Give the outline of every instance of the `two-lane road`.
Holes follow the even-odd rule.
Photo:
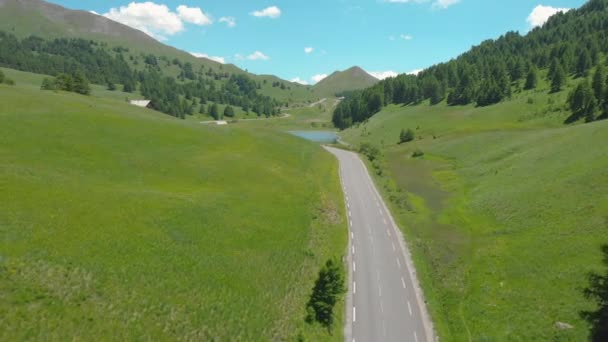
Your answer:
[[[340,175],[346,200],[349,230],[349,293],[347,299],[347,322],[345,330],[346,341],[368,342],[377,341],[434,341],[434,336],[432,326],[426,309],[409,254],[401,234],[372,181],[365,166],[356,153],[325,147],[338,158],[340,166]]]

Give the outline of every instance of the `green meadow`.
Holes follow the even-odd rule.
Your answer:
[[[332,336],[323,328],[305,323],[306,305],[319,269],[328,258],[340,258],[346,246],[346,228],[335,159],[315,144],[262,127],[251,129],[237,125],[218,127],[180,120],[158,113],[128,105],[118,96],[109,96],[95,87],[91,97],[39,90],[39,80],[31,74],[6,73],[18,82],[14,87],[0,85],[0,237],[0,340],[245,340],[342,340],[341,329],[335,329]],[[342,310],[338,310],[338,322],[342,321]]]
[[[602,270],[600,245],[607,242],[608,192],[608,120],[568,126],[562,124],[569,114],[564,106],[567,90],[550,96],[544,87],[536,91],[515,94],[511,100],[489,107],[430,105],[406,106],[389,106],[366,122],[343,132],[343,139],[356,146],[365,141],[379,147],[383,153],[380,165],[383,175],[377,177],[410,244],[436,329],[443,340],[520,341],[547,340],[586,340],[590,327],[579,315],[579,311],[592,309],[594,305],[583,297],[588,272]],[[415,131],[416,140],[398,145],[400,130],[409,128]],[[569,323],[574,328],[561,330],[556,327],[557,322]],[[415,151],[424,152],[424,157],[412,157]]]

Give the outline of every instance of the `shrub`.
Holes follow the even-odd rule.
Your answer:
[[[421,157],[424,156],[424,152],[418,149],[417,149],[412,153],[412,157],[415,158]]]
[[[414,133],[411,129],[407,129],[407,130],[402,129],[400,135],[400,144],[402,143],[406,143],[414,140]]]
[[[376,147],[368,143],[362,143],[360,146],[359,152],[365,155],[369,160],[373,162],[375,160],[380,156],[380,150]]]

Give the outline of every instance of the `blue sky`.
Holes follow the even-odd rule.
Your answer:
[[[324,75],[356,65],[379,76],[415,71],[452,58],[488,38],[496,38],[508,30],[526,32],[535,25],[541,25],[555,10],[580,7],[584,0],[291,0],[154,0],[149,2],[134,0],[50,0],[69,8],[93,11],[142,30],[167,44],[190,52],[212,57],[259,74],[273,74],[285,79],[313,83]]]

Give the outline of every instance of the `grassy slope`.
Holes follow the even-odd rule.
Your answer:
[[[320,265],[329,257],[339,257],[345,245],[343,205],[336,176],[337,163],[317,146],[274,131],[200,125],[173,119],[165,115],[127,105],[115,100],[43,91],[27,86],[0,86],[0,190],[0,306],[0,340],[39,339],[208,339],[212,337],[248,340],[292,339],[298,332],[314,340],[329,338],[324,330],[304,324],[305,304]],[[339,330],[333,339],[340,340]]]
[[[393,206],[411,244],[436,326],[444,340],[584,340],[588,333],[587,324],[577,315],[580,310],[590,308],[590,303],[584,300],[581,289],[586,285],[586,273],[599,267],[601,256],[598,246],[606,241],[604,217],[608,211],[608,150],[606,146],[608,121],[576,126],[562,126],[567,115],[562,106],[566,92],[547,96],[546,88],[535,92],[516,95],[514,100],[487,108],[431,106],[388,107],[365,124],[344,133],[346,140],[356,143],[368,141],[385,146],[385,163],[392,182],[407,193],[393,192],[387,195],[405,196],[408,204]],[[409,128],[416,129],[417,141],[408,144],[396,145],[400,129]],[[558,321],[574,324],[574,330],[557,330],[554,325]],[[427,153],[421,160],[409,157],[416,148]]]

